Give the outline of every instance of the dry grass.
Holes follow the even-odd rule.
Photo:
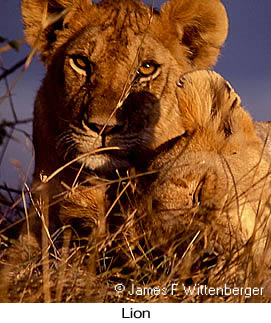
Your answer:
[[[88,228],[88,235],[84,234],[68,224],[52,235],[48,236],[48,231],[45,227],[42,248],[30,240],[19,241],[6,238],[3,232],[1,236],[1,302],[8,302],[266,302],[270,302],[270,273],[254,260],[252,249],[253,237],[242,247],[223,248],[221,227],[216,228],[211,224],[207,224],[199,230],[196,222],[191,226],[187,226],[168,242],[166,249],[158,240],[156,245],[151,245],[148,228],[144,227],[145,217],[151,216],[140,205],[136,197],[135,176],[131,176],[110,186],[116,185],[117,198],[110,212],[106,214],[106,229],[101,231],[99,219],[81,217],[83,228]],[[186,294],[187,288],[192,287],[220,288],[217,295],[209,295],[205,291]],[[243,289],[242,295],[222,295],[225,285],[229,288]],[[264,294],[247,297],[251,288],[263,288]],[[126,292],[117,292],[114,288],[119,284],[126,286]],[[132,286],[138,287],[138,295],[131,295],[127,292],[132,290]],[[75,190],[69,194],[69,199],[78,193],[82,195],[80,191]],[[79,209],[77,204],[76,209],[79,217],[83,209]],[[94,188],[101,188],[104,184],[94,184]],[[185,223],[188,217],[182,215]],[[47,211],[44,207],[42,218]],[[177,286],[173,293],[172,286]]]

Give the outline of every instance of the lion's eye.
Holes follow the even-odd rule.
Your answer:
[[[91,65],[87,57],[81,56],[73,56],[69,58],[69,62],[72,68],[77,72],[82,75],[86,76],[90,74],[91,70]]]
[[[140,76],[145,77],[147,77],[153,75],[157,71],[158,67],[158,65],[153,62],[144,62],[138,70],[137,72]]]

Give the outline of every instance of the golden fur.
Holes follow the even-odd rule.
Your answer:
[[[78,181],[82,180],[93,170],[100,176],[113,177],[116,168],[125,169],[148,161],[142,159],[163,143],[183,133],[175,88],[178,76],[189,71],[212,66],[215,62],[226,37],[228,25],[225,9],[219,0],[171,0],[164,5],[159,12],[153,11],[141,1],[131,0],[104,0],[97,4],[92,4],[90,0],[23,0],[21,6],[27,40],[32,47],[39,51],[46,66],[47,72],[37,96],[35,104],[33,133],[35,153],[34,187],[38,187],[35,201],[40,195],[49,205],[54,204],[55,211],[50,208],[48,216],[51,226],[50,231],[54,232],[59,225],[57,217],[59,204],[67,185],[72,186],[81,165],[85,167]],[[40,175],[44,178],[74,158],[78,161],[67,167],[55,176],[45,185],[40,186]],[[97,148],[114,149],[94,154]],[[39,230],[35,229],[39,237]]]

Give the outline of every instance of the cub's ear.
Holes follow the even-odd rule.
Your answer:
[[[25,32],[27,40],[31,47],[39,50],[42,55],[42,58],[45,62],[52,49],[57,38],[57,31],[62,30],[67,27],[69,18],[74,11],[79,8],[82,10],[87,10],[92,4],[91,0],[22,0],[21,6],[21,10],[25,27]]]
[[[219,109],[221,114],[228,114],[241,108],[241,99],[240,97],[235,91],[229,82],[225,80],[222,76],[212,71],[208,71],[208,74],[213,76],[213,85],[211,82],[211,89],[213,86],[214,95],[213,106],[213,110],[217,108],[218,109]]]
[[[242,107],[241,102],[241,98],[235,91],[229,82],[225,80],[222,76],[217,73],[213,71],[200,71],[202,79],[205,83],[209,82],[210,86],[210,92],[212,100],[211,107],[209,107],[210,114],[212,120],[217,119],[220,124],[220,129],[228,136],[232,134],[240,136],[241,135],[248,140],[255,139],[255,134],[253,121],[249,113]],[[202,102],[204,102],[204,91],[202,94]]]
[[[253,120],[249,112],[244,109],[241,105],[241,100],[238,94],[234,90],[230,84],[230,83],[225,80],[221,77],[221,85],[217,84],[217,99],[216,97],[217,104],[220,108],[220,113],[222,120],[224,124],[224,131],[227,131],[227,124],[228,126],[228,132],[235,134],[241,134],[249,140],[256,137],[256,132],[255,134]]]
[[[215,63],[220,52],[220,49],[226,39],[228,30],[228,21],[225,9],[220,0],[169,0],[161,9],[161,18],[163,27],[167,34],[166,39],[176,46],[176,40],[185,47],[187,57],[190,61],[192,66],[198,69],[211,67]]]

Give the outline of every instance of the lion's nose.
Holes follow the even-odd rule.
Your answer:
[[[107,135],[115,133],[120,131],[121,130],[121,126],[117,125],[106,125],[94,123],[86,123],[87,127],[93,131],[100,135],[104,135],[107,136]]]

